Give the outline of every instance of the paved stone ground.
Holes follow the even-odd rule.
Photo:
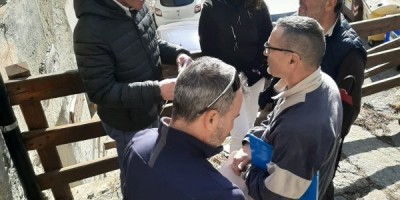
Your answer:
[[[395,88],[380,93],[363,98],[363,107],[359,116],[345,140],[342,156],[337,175],[334,179],[337,197],[340,200],[345,199],[386,200],[384,199],[393,200],[400,199],[400,119],[399,115],[400,107],[400,88]],[[367,83],[391,76],[400,72],[391,70],[381,75],[365,81]]]

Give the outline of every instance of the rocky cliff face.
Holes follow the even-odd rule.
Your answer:
[[[32,75],[46,74],[56,72],[62,72],[76,68],[76,63],[73,50],[72,37],[72,31],[70,27],[70,23],[67,18],[66,9],[69,16],[73,19],[74,15],[72,5],[72,0],[24,0],[12,1],[0,0],[0,71],[4,80],[8,79],[3,67],[21,62],[26,62]],[[50,127],[52,126],[66,124],[73,122],[73,118],[77,118],[82,121],[87,120],[90,116],[84,95],[79,96],[73,95],[66,97],[43,101],[42,104]],[[14,199],[25,199],[24,195],[11,161],[9,157],[2,137],[0,137],[0,200],[5,199],[9,200]],[[65,145],[58,147],[64,165],[74,164],[78,162],[98,157],[97,153],[93,153],[98,147],[99,143],[91,141],[85,143]],[[35,152],[29,152],[36,172],[39,173],[43,171],[41,167],[39,159]],[[22,114],[16,106],[14,109],[21,131],[27,131]],[[75,116],[71,117],[75,107],[71,104],[85,105],[80,109],[81,116]],[[84,102],[77,103],[77,100]]]

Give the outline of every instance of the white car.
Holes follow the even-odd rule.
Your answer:
[[[159,26],[158,30],[157,28],[157,33],[160,38],[167,41],[172,43],[183,47],[190,51],[191,54],[199,53],[201,52],[200,43],[199,45],[198,26],[198,20],[196,21],[185,21],[168,24]]]
[[[299,0],[264,0],[268,7],[271,17],[272,22],[276,22],[279,18],[292,15],[296,12],[297,12],[299,5]]]
[[[201,0],[155,0],[154,9],[154,15],[155,21],[157,26],[159,26],[175,22],[184,21],[194,21],[199,20],[200,14],[201,14],[202,4]]]

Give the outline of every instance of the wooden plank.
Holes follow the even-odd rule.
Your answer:
[[[108,150],[114,148],[116,148],[116,142],[114,141],[107,141],[109,142],[104,142],[103,146],[104,144],[104,150]]]
[[[377,53],[377,52],[386,50],[398,47],[400,46],[400,37],[395,39],[394,39],[387,42],[381,44],[372,48],[368,49],[367,52],[368,54]]]
[[[378,81],[370,84],[364,85],[363,84],[362,91],[362,95],[363,97],[366,96],[380,92],[386,90],[399,86],[400,86],[400,74],[397,75],[393,77],[387,78],[383,80]]]
[[[6,73],[9,79],[23,78],[26,77],[31,76],[30,71],[27,66],[27,64],[26,62],[23,62],[8,66],[5,67]]]
[[[29,130],[34,130],[39,129],[48,128],[48,124],[42,107],[40,102],[35,101],[31,102],[26,102],[20,105],[23,114],[27,125]],[[51,146],[53,147],[48,147],[40,149],[37,151],[43,167],[45,172],[53,171],[62,168],[62,164],[59,155],[55,146]],[[51,189],[55,199],[73,199],[72,193],[68,184],[54,184]]]
[[[377,34],[386,33],[386,32],[400,29],[400,14],[395,14],[397,15],[389,15],[384,17],[365,20],[351,23],[350,24],[352,27],[357,33],[362,38]]]
[[[355,18],[353,13],[352,10],[351,10],[344,5],[343,5],[342,9],[342,13],[345,15],[349,22],[351,22],[355,21]]]
[[[52,74],[36,76],[29,77],[24,80],[10,80],[5,83],[10,99],[10,103],[13,105],[21,104],[28,101],[37,101],[70,95],[84,92],[83,84],[76,69],[62,73]]]
[[[100,121],[98,119],[85,122],[65,125],[37,130],[29,131],[23,133],[24,137],[25,147],[29,150],[41,149],[74,142],[78,142],[80,141],[94,138],[104,136],[105,134],[103,127]]]
[[[9,94],[10,100],[11,105],[15,105],[20,104],[27,101],[37,101],[49,99],[64,96],[85,92],[83,85],[77,70],[72,70],[61,73],[57,73],[42,75],[32,76],[28,78],[24,79],[14,80],[10,80],[5,82],[6,87]],[[162,71],[163,77],[169,78],[177,76],[177,67],[172,65],[162,65]],[[196,54],[197,57],[200,54]]]
[[[101,158],[85,163],[81,163],[74,165],[62,168],[63,169],[53,171],[38,175],[37,178],[40,186],[42,190],[48,189],[58,184],[66,184],[86,178],[118,169],[119,167],[117,156],[110,156]]]
[[[400,65],[400,60],[396,60],[396,61],[389,62],[382,64],[376,66],[368,69],[364,72],[364,78],[368,78],[390,69],[396,67]]]
[[[400,53],[400,47],[396,47],[398,48],[395,48],[370,54],[367,56],[367,60],[366,69],[368,69],[372,67],[377,65],[395,60],[399,57]]]
[[[30,101],[32,102],[26,102],[20,105],[20,108],[24,117],[24,118],[29,130],[34,130],[38,129],[47,128],[48,126],[47,120],[44,111],[40,102],[34,101]]]

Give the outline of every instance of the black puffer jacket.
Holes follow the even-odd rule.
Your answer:
[[[188,53],[188,52],[176,46],[157,40],[154,22],[146,5],[132,17],[127,16],[124,10],[111,0],[75,0],[74,5],[77,18],[79,19],[74,31],[74,47],[79,71],[85,88],[90,100],[98,105],[98,113],[102,121],[115,128],[124,131],[134,131],[142,129],[148,126],[157,119],[160,104],[162,100],[158,83],[161,78],[160,57],[161,52],[163,62],[174,63],[179,52]]]
[[[264,76],[268,76],[266,69],[265,57],[263,56],[264,44],[268,39],[273,28],[268,8],[263,0],[260,9],[247,9],[245,5],[246,0],[206,0],[201,15],[199,25],[199,31],[200,43],[203,55],[206,55],[218,58],[227,63],[233,66],[239,71],[244,72],[248,79],[249,86],[251,86]]]

